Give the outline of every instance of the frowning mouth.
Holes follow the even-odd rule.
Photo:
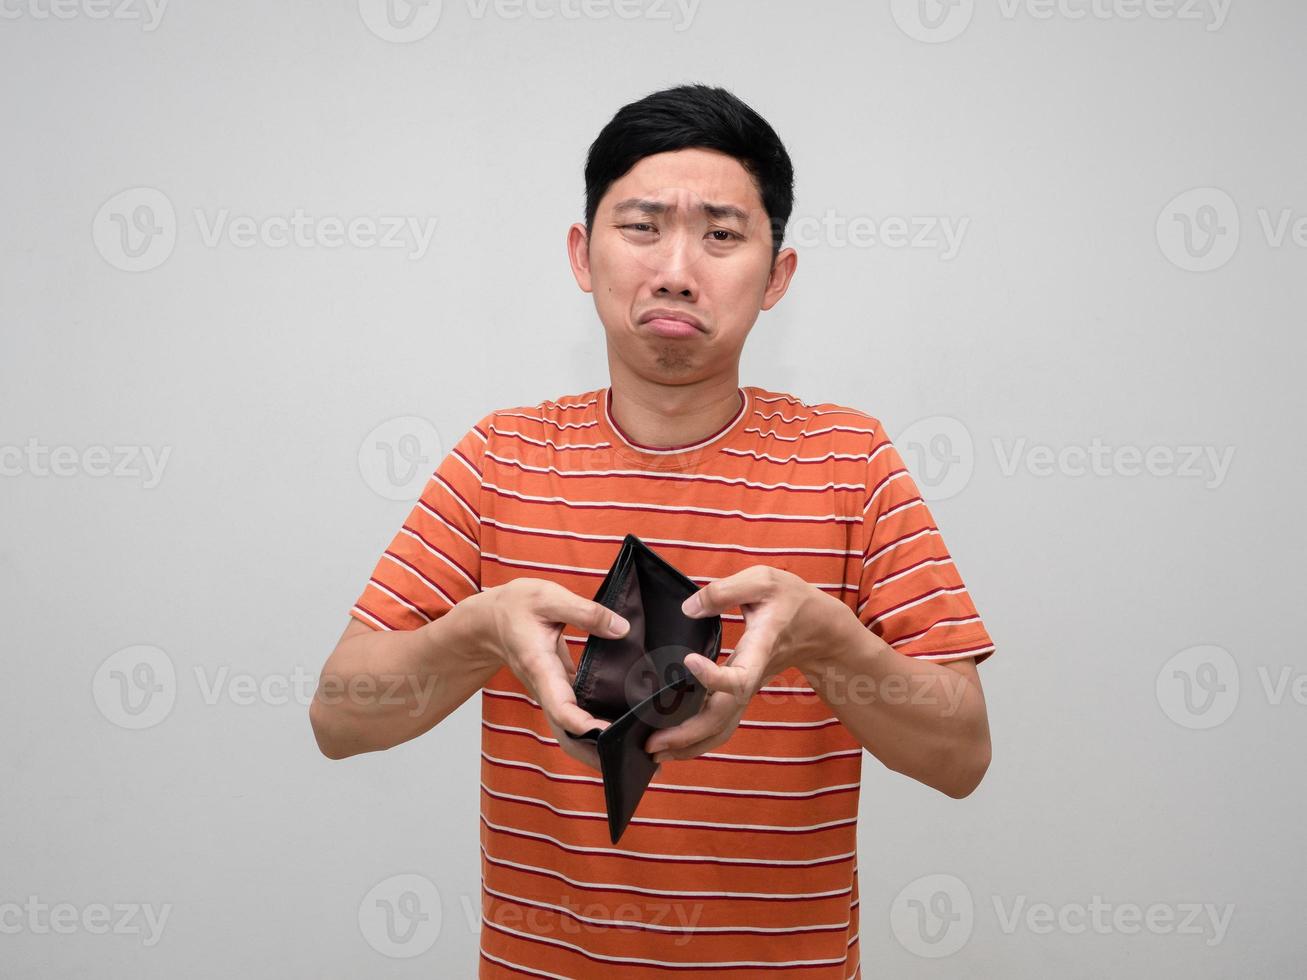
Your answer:
[[[639,323],[660,336],[673,337],[690,337],[705,332],[702,321],[690,314],[669,309],[659,308],[647,312],[640,317]]]

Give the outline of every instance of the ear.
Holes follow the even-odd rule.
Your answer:
[[[588,237],[584,223],[577,223],[570,226],[567,238],[567,247],[570,265],[579,287],[586,293],[592,292],[592,282],[590,269]]]
[[[797,252],[792,248],[785,248],[778,255],[773,263],[764,293],[761,310],[769,310],[779,302],[786,292],[797,267]]]

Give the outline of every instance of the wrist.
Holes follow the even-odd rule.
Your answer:
[[[491,601],[490,590],[471,594],[458,602],[441,618],[426,625],[433,644],[438,643],[457,652],[459,659],[472,668],[493,671],[501,665],[501,660],[489,638],[488,621]],[[433,627],[438,627],[437,633],[447,633],[438,641],[430,631]]]
[[[799,664],[801,670],[811,683],[829,677],[847,673],[855,658],[865,657],[864,648],[868,646],[868,639],[879,642],[879,638],[864,626],[853,611],[841,601],[831,596],[825,596],[830,602],[829,608],[823,611],[822,628],[818,642],[812,646],[807,656]]]

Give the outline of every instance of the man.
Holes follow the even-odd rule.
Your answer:
[[[856,828],[862,752],[957,799],[971,793],[990,763],[989,732],[976,665],[995,650],[928,509],[878,419],[857,409],[737,383],[741,349],[759,313],[781,301],[798,260],[781,242],[792,207],[793,170],[782,143],[764,119],[724,89],[684,85],[623,107],[590,147],[586,221],[569,229],[568,250],[576,282],[593,297],[606,334],[611,386],[484,415],[443,460],[351,610],[352,620],[324,668],[321,687],[381,673],[415,679],[407,703],[319,697],[309,712],[320,747],[332,759],[387,748],[429,730],[478,690],[482,709],[481,859],[483,884],[480,977],[747,977],[776,969],[789,976],[846,979],[859,973]],[[627,626],[591,599],[627,531],[635,533],[703,588],[686,605],[687,614],[723,616],[722,661],[689,654],[685,663],[711,692],[701,714],[645,743],[660,767],[618,846],[610,844],[594,744],[566,736],[608,724],[578,708],[570,688],[588,633],[619,637]]]

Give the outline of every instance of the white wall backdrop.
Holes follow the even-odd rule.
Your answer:
[[[477,970],[479,698],[413,743],[337,763],[318,755],[306,714],[314,681],[374,563],[437,461],[482,413],[607,384],[602,327],[566,268],[564,233],[582,215],[584,151],[617,107],[663,86],[696,80],[730,87],[774,124],[796,162],[798,275],[789,295],[753,329],[740,381],[859,407],[883,419],[917,475],[999,652],[983,667],[995,760],[978,792],[958,802],[865,760],[860,830],[862,951],[867,977],[1287,977],[1301,974],[1304,680],[1303,313],[1307,290],[1303,5],[1289,0],[1040,0],[782,3],[753,0],[390,0],[279,4],[234,0],[0,0],[0,592],[5,624],[0,717],[0,974],[6,977],[470,977]],[[393,957],[359,909],[412,874],[430,881],[433,929]]]

